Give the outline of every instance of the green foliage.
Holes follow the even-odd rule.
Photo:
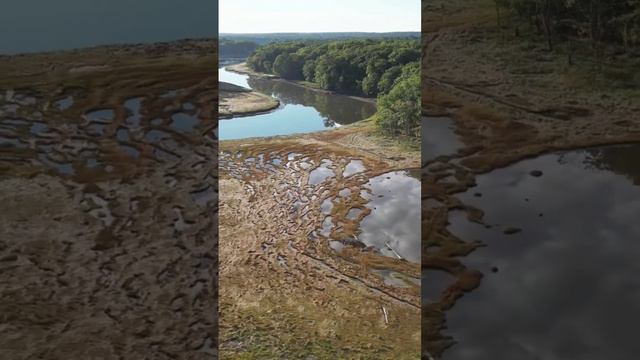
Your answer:
[[[410,69],[406,69],[405,74],[399,78],[388,94],[378,96],[378,110],[376,120],[377,126],[385,133],[391,135],[402,135],[414,137],[420,137],[421,109],[421,78],[419,73],[415,73]]]
[[[249,41],[261,45],[276,42],[295,41],[304,40],[308,41],[315,40],[341,40],[360,39],[364,38],[371,39],[421,39],[421,32],[386,32],[382,33],[346,32],[330,32],[328,33],[277,33],[255,34],[239,34],[221,33],[221,40]]]
[[[221,39],[219,43],[219,54],[220,58],[245,58],[249,56],[258,46],[258,44],[248,41],[236,41],[225,39]]]
[[[260,47],[250,56],[247,62],[252,69],[261,72],[272,73],[286,79],[313,82],[323,89],[349,94],[374,97],[389,92],[403,72],[404,65],[411,64],[415,67],[421,56],[420,43],[418,39],[352,39],[350,40],[324,41],[296,41],[266,44]]]
[[[534,25],[538,33],[544,36],[550,50],[554,49],[559,42],[572,41],[585,41],[590,42],[592,49],[597,49],[606,44],[622,45],[626,53],[633,47],[637,47],[640,43],[640,0],[618,0],[614,1],[600,0],[495,0],[498,23],[502,23],[501,14],[501,8],[512,14],[516,29],[522,24],[530,24]]]

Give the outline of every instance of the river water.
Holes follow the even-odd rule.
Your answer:
[[[268,113],[227,119],[219,119],[219,134],[221,140],[235,139],[304,133],[324,130],[355,122],[372,116],[376,109],[373,103],[352,98],[346,96],[315,91],[283,81],[250,77],[246,75],[232,72],[223,67],[219,71],[219,81],[229,83],[251,89],[275,97],[281,102],[281,106],[277,109]]]
[[[456,212],[450,214],[450,231],[465,240],[480,240],[488,245],[463,258],[464,264],[485,274],[480,287],[461,298],[447,314],[447,333],[459,342],[445,353],[444,360],[525,359],[562,360],[567,359],[593,360],[600,359],[621,360],[637,358],[640,348],[636,333],[640,316],[640,177],[640,144],[597,148],[550,154],[527,160],[477,177],[477,186],[458,196],[462,201],[485,211],[484,221],[490,228],[469,222],[464,214]]]
[[[164,0],[118,0],[102,1],[68,0],[47,1],[37,0],[22,0],[20,1],[3,1],[0,16],[0,54],[10,54],[80,48],[111,44],[132,43],[148,43],[189,38],[217,38],[218,9],[217,1],[205,0],[172,1]]]

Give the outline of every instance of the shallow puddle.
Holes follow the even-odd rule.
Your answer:
[[[140,156],[140,152],[137,148],[130,146],[125,145],[121,145],[120,148],[128,155],[134,158],[138,158]]]
[[[337,252],[339,252],[343,250],[345,246],[341,241],[331,240],[330,239],[329,244],[330,248]]]
[[[334,171],[327,166],[333,165],[331,161],[326,159],[323,159],[320,165],[316,168],[310,172],[309,177],[308,183],[311,185],[316,185],[323,182],[328,178],[336,175]]]
[[[33,122],[30,128],[30,133],[32,133],[34,135],[38,135],[47,131],[48,130],[48,126],[46,123],[42,122]]]
[[[359,173],[365,170],[365,168],[364,163],[360,160],[351,160],[345,168],[343,172],[343,177],[347,177],[357,173]]]
[[[325,237],[329,237],[333,228],[333,224],[332,217],[330,216],[326,216],[322,224],[322,228],[320,230],[320,235],[321,235]]]
[[[333,203],[331,198],[328,198],[324,200],[321,205],[321,213],[326,215],[330,214],[332,209],[333,209]]]
[[[194,131],[194,127],[201,121],[197,117],[184,113],[177,113],[171,116],[172,121],[170,125],[171,128],[179,132],[185,133],[189,133]]]
[[[124,103],[124,107],[129,111],[130,115],[126,120],[126,123],[133,126],[140,126],[141,116],[140,112],[143,99],[143,97],[138,97],[136,98],[127,99]]]
[[[462,239],[483,241],[486,245],[462,259],[466,265],[485,274],[479,288],[462,297],[447,314],[447,331],[458,343],[445,353],[444,360],[471,359],[578,359],[585,360],[608,359],[619,360],[635,358],[640,351],[636,333],[640,310],[640,243],[638,239],[640,232],[640,161],[640,145],[583,150],[542,156],[476,177],[478,186],[459,196],[462,200],[485,211],[485,223],[493,225],[490,229],[470,222],[460,213],[452,214],[450,230]],[[508,227],[522,230],[510,235],[504,232]],[[483,197],[473,196],[479,192]]]
[[[369,191],[362,191],[361,195],[369,201],[366,206],[371,209],[371,213],[364,218],[360,224],[361,232],[359,239],[369,246],[373,245],[385,255],[396,257],[396,253],[406,260],[413,262],[420,262],[421,220],[421,184],[419,180],[409,175],[408,171],[395,171],[371,178],[365,186]]]
[[[213,187],[209,186],[204,189],[199,191],[196,191],[191,193],[193,199],[196,203],[197,204],[204,207],[205,206],[209,203],[214,201],[217,197],[216,193]]]
[[[454,155],[458,150],[462,149],[464,145],[459,137],[455,132],[455,127],[451,118],[441,117],[423,117],[421,129],[422,163],[423,164],[440,156],[447,155]]]
[[[396,287],[400,287],[404,288],[409,287],[413,284],[413,285],[420,286],[420,279],[414,278],[408,276],[394,271],[382,269],[371,269],[370,271],[375,274],[383,278],[385,284]]]
[[[41,163],[47,166],[55,169],[58,173],[66,175],[71,175],[76,174],[72,163],[60,163],[52,160],[45,154],[39,154],[38,159]]]
[[[144,136],[144,140],[147,142],[157,142],[161,140],[171,138],[170,134],[164,131],[155,129],[152,129],[147,132]]]
[[[73,105],[74,101],[73,96],[66,96],[68,97],[59,100],[54,103],[55,107],[58,109],[63,111],[68,109]]]
[[[121,127],[117,129],[116,136],[119,142],[128,142],[130,141],[129,132],[127,128]]]
[[[0,148],[5,147],[26,148],[27,144],[22,143],[18,138],[12,138],[0,136]]]
[[[110,122],[114,120],[115,115],[115,111],[112,109],[99,109],[87,113],[86,118],[91,121],[98,122]]]
[[[350,209],[347,215],[347,218],[351,220],[354,220],[358,218],[358,217],[362,212],[362,210],[357,208],[353,208],[351,209]]]

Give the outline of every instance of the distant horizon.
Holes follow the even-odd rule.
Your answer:
[[[292,34],[382,34],[405,33],[413,33],[420,34],[422,31],[410,30],[396,30],[392,31],[297,31],[275,32],[220,32],[218,36],[227,35],[257,35]]]
[[[5,36],[0,36],[0,54],[9,55],[81,49],[105,45],[112,45],[165,42],[193,38],[217,38],[219,19],[217,1],[205,0],[189,0],[182,2],[171,0],[139,0],[135,1],[119,0],[104,1],[68,0],[51,1],[35,0],[22,0],[7,3],[0,15],[0,31]]]

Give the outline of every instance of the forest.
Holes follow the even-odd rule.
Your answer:
[[[376,116],[376,124],[387,134],[417,137],[420,135],[420,63],[421,51],[419,40],[395,40],[354,39],[335,41],[296,41],[268,44],[260,47],[248,58],[247,63],[253,70],[277,75],[287,80],[302,81],[322,89],[344,94],[378,98],[378,112]]]
[[[319,88],[344,94],[371,97],[377,97],[379,110],[376,119],[377,123],[385,133],[419,137],[420,109],[420,67],[421,49],[419,40],[396,39],[390,40],[360,39],[334,41],[296,41],[267,44],[258,48],[247,60],[247,64],[255,71],[274,74],[288,80],[303,81]]]
[[[236,40],[221,38],[219,42],[219,58],[245,58],[249,56],[258,46],[258,44],[250,41]]]
[[[625,54],[638,57],[640,53],[640,0],[494,0],[499,25],[505,27],[512,27],[517,35],[527,26],[532,28],[543,37],[550,51],[561,45],[568,50],[569,62],[574,51],[578,50],[580,44],[591,50],[591,54],[601,59],[607,53],[616,55]]]
[[[220,40],[231,40],[240,42],[245,41],[253,42],[262,45],[274,42],[320,40],[337,40],[360,39],[420,39],[422,33],[418,32],[389,32],[383,33],[361,32],[331,32],[321,33],[274,33],[244,34],[220,33]]]

